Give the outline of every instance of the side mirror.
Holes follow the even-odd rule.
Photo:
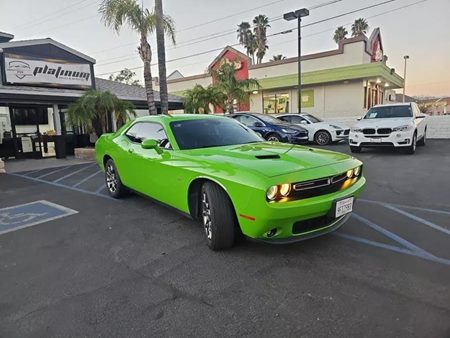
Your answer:
[[[263,123],[258,121],[259,122],[256,122],[254,123],[254,127],[264,127],[264,124]]]
[[[153,139],[147,139],[143,141],[142,140],[141,147],[144,149],[153,149],[159,154],[161,154],[163,151],[159,146],[157,141]]]
[[[305,120],[303,120],[299,123],[304,124],[305,124],[305,125],[309,123]]]
[[[357,121],[359,121],[363,118],[361,117],[359,117],[358,116]]]

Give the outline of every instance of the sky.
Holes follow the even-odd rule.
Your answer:
[[[302,38],[303,55],[338,48],[332,39],[334,28],[343,24],[349,32],[352,21],[360,17],[366,18],[369,24],[369,32],[380,26],[384,50],[388,58],[388,65],[403,76],[404,55],[408,55],[406,95],[450,96],[450,0],[300,0],[163,0],[164,12],[174,20],[176,27],[176,46],[166,39],[167,73],[178,70],[185,76],[203,73],[224,46],[237,44],[235,29],[241,21],[251,21],[257,14],[266,14],[272,21],[267,34],[288,30],[296,26],[296,22],[288,22],[281,19],[282,14],[303,7],[310,8],[310,16],[303,19]],[[135,68],[138,78],[142,78],[142,63],[137,53],[138,35],[126,27],[117,34],[103,24],[97,10],[101,0],[0,0],[0,31],[15,34],[15,40],[32,39],[49,37],[96,59],[96,76],[105,77],[124,68]],[[275,54],[282,54],[288,57],[297,55],[297,37],[295,32],[269,37],[266,62]],[[315,22],[364,7],[384,2],[388,2],[376,7],[319,23]],[[156,49],[155,36],[151,36],[150,41],[156,60]],[[152,8],[154,0],[143,0],[145,7]],[[152,72],[156,75],[158,71],[155,65]]]

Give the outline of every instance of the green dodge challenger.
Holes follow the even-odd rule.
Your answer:
[[[102,135],[96,143],[96,156],[98,163],[105,173],[105,180],[108,191],[115,198],[121,197],[131,190],[143,194],[179,210],[201,221],[208,246],[215,251],[233,246],[237,235],[242,234],[250,238],[275,243],[286,243],[318,236],[337,229],[350,217],[355,199],[359,196],[365,184],[360,161],[345,154],[301,146],[265,141],[257,134],[237,121],[226,117],[206,115],[159,115],[140,118],[128,123],[115,133]]]

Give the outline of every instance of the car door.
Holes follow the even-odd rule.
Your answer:
[[[299,116],[292,116],[291,123],[294,124],[298,125],[302,127],[307,130],[309,135],[309,139],[312,141],[313,139],[315,130],[313,126],[308,120],[303,117],[298,115]]]
[[[164,128],[161,124],[154,122],[139,122],[137,128],[129,131],[125,135],[130,139],[130,146],[128,150],[131,162],[129,167],[133,169],[128,174],[128,182],[130,188],[144,194],[155,198],[167,204],[170,193],[169,189],[171,171],[167,169],[172,156],[171,155],[172,149]],[[155,139],[164,152],[160,154],[154,149],[143,149],[140,144],[147,139]]]

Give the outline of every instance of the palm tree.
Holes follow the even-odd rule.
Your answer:
[[[238,26],[237,32],[239,34],[237,35],[239,43],[245,47],[247,56],[251,57],[252,59],[252,63],[254,64],[255,62],[254,55],[257,49],[256,39],[255,36],[251,30],[251,25],[247,22],[242,22]]]
[[[352,31],[352,36],[354,37],[366,34],[369,28],[369,26],[366,19],[362,18],[358,18],[360,19],[356,19],[352,25],[351,29]]]
[[[268,48],[267,43],[267,30],[270,26],[269,22],[269,18],[265,15],[260,14],[253,19],[254,26],[253,31],[256,39],[257,49],[256,53],[257,59],[257,63],[260,64]]]
[[[341,26],[337,27],[334,33],[333,40],[337,43],[338,43],[342,40],[346,39],[348,32],[344,26]]]
[[[133,105],[128,101],[121,100],[115,95],[109,91],[89,90],[68,107],[68,118],[70,123],[75,126],[79,125],[83,126],[86,130],[90,131],[94,130],[98,137],[102,134],[112,130],[112,119],[111,119],[113,112],[117,124],[116,127],[118,128],[122,125],[129,119],[136,116]]]
[[[208,114],[211,112],[210,105],[223,107],[225,100],[225,96],[216,86],[210,85],[206,88],[198,84],[193,88],[189,90],[185,91],[184,95],[185,113],[193,113]]]
[[[269,61],[278,61],[286,59],[286,57],[281,54],[277,54],[279,55],[273,55],[272,59]]]
[[[166,66],[165,43],[164,20],[163,10],[162,5],[162,0],[155,0],[156,27],[157,46],[158,56],[159,79],[160,91],[161,113],[164,114],[168,114],[168,92],[167,85]],[[171,27],[174,27],[173,22],[171,22]],[[169,20],[171,18],[166,18]]]
[[[156,17],[155,13],[143,8],[134,0],[103,0],[100,6],[99,11],[106,26],[110,27],[118,33],[125,24],[140,35],[140,44],[138,48],[139,55],[144,63],[144,79],[149,110],[149,115],[156,115],[157,111],[155,103],[152,82],[151,66],[152,56],[152,50],[147,37],[154,32],[156,28]],[[175,37],[173,21],[170,17],[164,16],[163,19],[164,31],[175,44]]]
[[[234,112],[234,101],[241,102],[249,98],[249,93],[252,89],[256,89],[260,87],[260,86],[257,80],[252,78],[241,80],[236,79],[235,74],[235,70],[234,66],[228,63],[224,63],[218,70],[212,71],[212,75],[216,82],[215,86],[224,94],[225,100],[225,106],[230,114]]]

